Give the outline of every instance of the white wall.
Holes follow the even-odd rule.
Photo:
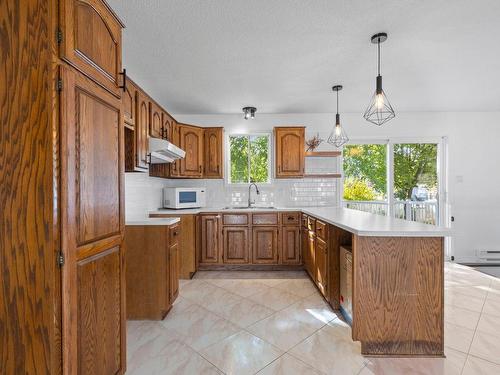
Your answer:
[[[378,127],[368,123],[358,114],[342,114],[341,119],[351,140],[367,139],[448,137],[448,186],[450,214],[454,216],[452,244],[452,253],[458,261],[476,261],[475,254],[476,250],[500,250],[500,135],[499,112],[464,113],[422,112],[420,113],[398,113],[396,118],[382,127]],[[306,125],[308,135],[318,132],[322,138],[327,138],[334,120],[334,114],[261,114],[257,113],[256,119],[245,121],[241,115],[173,115],[178,121],[206,126],[223,126],[227,133],[242,133],[250,131],[271,131],[274,126],[295,125]],[[136,175],[126,177],[126,206],[128,212],[135,212],[146,205],[148,209],[156,209],[160,204],[159,192],[163,185],[180,185],[195,184],[200,185],[201,181],[175,180],[167,181]],[[224,182],[203,181],[215,189],[211,200],[224,199],[224,203],[230,203]],[[279,204],[281,195],[292,196],[291,190],[286,186],[281,185],[277,188],[272,187],[274,203]],[[152,186],[151,191],[144,191],[145,185]]]

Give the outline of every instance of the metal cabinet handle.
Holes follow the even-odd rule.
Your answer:
[[[120,89],[121,87],[124,93],[126,91],[126,87],[127,79],[126,69],[124,67],[123,72],[119,73],[119,74],[123,76],[123,85],[119,86]]]

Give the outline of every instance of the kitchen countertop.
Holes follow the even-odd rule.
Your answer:
[[[125,225],[128,226],[132,226],[157,225],[168,226],[180,222],[180,218],[179,217],[176,217],[172,218],[150,218],[138,219],[126,220]]]
[[[149,212],[149,214],[160,215],[160,214],[173,215],[193,214],[213,212],[251,212],[251,213],[269,211],[273,212],[288,211],[299,211],[305,214],[313,216],[328,223],[360,236],[403,237],[443,237],[451,235],[451,230],[448,228],[408,221],[346,208],[332,207],[294,207],[258,208],[247,209],[235,208],[226,209],[222,207],[207,207],[205,208],[173,210],[174,209],[161,209]]]

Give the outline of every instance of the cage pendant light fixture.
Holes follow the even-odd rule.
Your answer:
[[[377,44],[378,52],[378,75],[376,79],[376,89],[366,110],[363,117],[368,121],[376,125],[381,126],[395,117],[395,113],[382,87],[382,77],[380,73],[380,44],[387,40],[387,33],[379,33],[372,36],[371,41],[372,43]]]
[[[254,119],[255,118],[255,114],[257,109],[254,107],[243,107],[242,110],[244,114],[244,119],[246,120],[250,119]]]
[[[342,147],[345,144],[349,141],[349,139],[343,127],[340,123],[339,106],[339,92],[344,87],[341,85],[336,85],[332,87],[332,91],[336,92],[336,96],[337,109],[335,125],[327,141],[329,144],[333,145],[338,148]]]

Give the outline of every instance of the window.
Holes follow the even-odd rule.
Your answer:
[[[252,182],[261,183],[267,183],[270,179],[270,134],[253,134],[249,135],[229,135],[229,154],[229,183],[248,183]]]
[[[344,147],[343,160],[344,175],[343,194],[344,207],[385,215],[390,215],[397,218],[431,224],[439,224],[441,205],[439,201],[439,142],[419,142],[399,143],[391,141],[387,143],[351,144]]]

